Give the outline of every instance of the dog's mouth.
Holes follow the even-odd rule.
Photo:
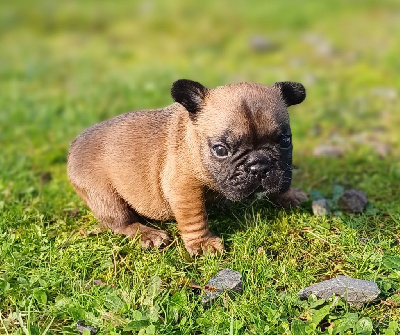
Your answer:
[[[277,195],[286,192],[290,188],[292,177],[292,169],[288,170],[277,170],[268,177],[263,179],[261,184],[264,192],[268,195]]]
[[[255,192],[261,190],[270,196],[286,192],[290,187],[292,176],[292,168],[289,169],[271,169],[263,174],[255,175],[248,173],[237,171],[228,178],[218,184],[221,193],[228,199],[234,201],[239,201],[249,196]]]

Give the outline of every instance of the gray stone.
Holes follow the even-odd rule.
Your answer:
[[[89,331],[91,335],[95,335],[97,332],[97,330],[93,327],[84,323],[84,321],[78,321],[77,324],[77,331],[81,334],[83,334],[84,331],[87,330]]]
[[[305,42],[309,44],[313,47],[316,54],[323,57],[331,57],[335,55],[336,51],[330,42],[322,36],[314,33],[308,33],[303,36]]]
[[[398,97],[398,93],[396,89],[389,87],[376,87],[378,88],[374,88],[371,93],[377,96],[390,100],[394,100]]]
[[[317,81],[317,77],[313,74],[311,73],[305,73],[302,79],[302,83],[306,84],[304,85],[310,86],[315,85]]]
[[[305,299],[310,295],[313,294],[319,298],[323,299],[327,299],[334,295],[341,297],[350,304],[357,306],[371,301],[377,298],[380,292],[376,283],[371,281],[356,279],[346,276],[338,276],[338,277],[315,284],[301,290],[298,294],[300,298]]]
[[[367,198],[365,193],[359,190],[353,189],[349,190],[346,190],[341,196],[338,200],[338,204],[341,210],[350,213],[362,213],[365,208],[367,204]]]
[[[226,268],[219,271],[214,277],[210,279],[206,286],[204,291],[204,295],[202,301],[203,304],[209,304],[226,290],[229,290],[238,293],[242,293],[242,281],[240,273],[231,269]]]
[[[360,144],[365,144],[371,147],[372,150],[378,154],[380,158],[384,158],[390,154],[392,150],[391,146],[387,143],[382,142],[374,136],[367,133],[360,133],[352,136],[353,141]],[[378,132],[382,132],[382,129],[375,129],[375,133]]]
[[[371,243],[375,244],[379,244],[379,239],[377,238],[372,238],[374,239],[370,238],[366,237],[367,238],[361,237],[359,239],[358,237],[358,242],[359,240],[360,244],[367,244]]]
[[[319,157],[333,157],[337,158],[342,156],[344,152],[344,151],[341,147],[330,145],[320,145],[322,146],[315,147],[313,151],[314,156]]]
[[[327,199],[321,199],[317,200],[314,200],[312,203],[312,207],[313,213],[314,215],[319,216],[328,215],[330,212],[330,207],[328,202]]]
[[[43,185],[50,183],[52,180],[52,176],[51,172],[45,171],[40,174],[40,184]]]
[[[254,35],[249,41],[250,46],[254,51],[259,52],[265,52],[274,51],[277,47],[277,45],[273,42],[265,37],[260,35]]]
[[[376,141],[372,142],[370,142],[370,145],[373,150],[379,155],[379,157],[383,159],[384,158],[390,154],[392,150],[390,145],[389,144]]]

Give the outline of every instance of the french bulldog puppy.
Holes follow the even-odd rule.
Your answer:
[[[230,200],[238,201],[261,189],[271,197],[282,194],[285,202],[296,205],[299,201],[290,188],[292,173],[292,138],[287,107],[301,103],[305,98],[305,89],[302,84],[291,82],[278,82],[271,86],[248,82],[233,84],[209,89],[197,82],[182,79],[173,83],[171,93],[175,103],[162,109],[144,110],[126,113],[88,128],[71,143],[68,158],[68,176],[77,193],[85,202],[99,221],[109,227],[113,232],[133,237],[138,233],[141,237],[141,243],[144,248],[158,247],[169,242],[169,236],[165,231],[154,229],[140,223],[142,217],[157,220],[175,219],[186,248],[191,256],[205,252],[223,252],[222,240],[210,233],[205,205],[205,193],[210,189]]]

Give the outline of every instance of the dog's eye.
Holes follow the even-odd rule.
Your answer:
[[[224,157],[228,156],[229,152],[228,152],[227,148],[222,145],[216,145],[212,147],[212,152],[213,152],[215,156],[220,157]]]
[[[291,137],[292,136],[286,135],[284,137],[283,135],[280,141],[280,147],[284,149],[286,149],[290,148],[292,142]]]

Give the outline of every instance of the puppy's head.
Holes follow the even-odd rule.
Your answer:
[[[172,87],[172,98],[187,109],[191,121],[197,134],[197,139],[194,145],[199,146],[200,156],[205,168],[215,182],[217,190],[230,200],[240,200],[262,187],[265,192],[272,195],[282,193],[289,189],[292,176],[292,138],[287,107],[293,105],[301,103],[305,98],[305,90],[302,84],[290,82],[279,82],[269,86],[248,82],[222,86],[212,89],[208,89],[199,83],[183,79],[175,82]]]

